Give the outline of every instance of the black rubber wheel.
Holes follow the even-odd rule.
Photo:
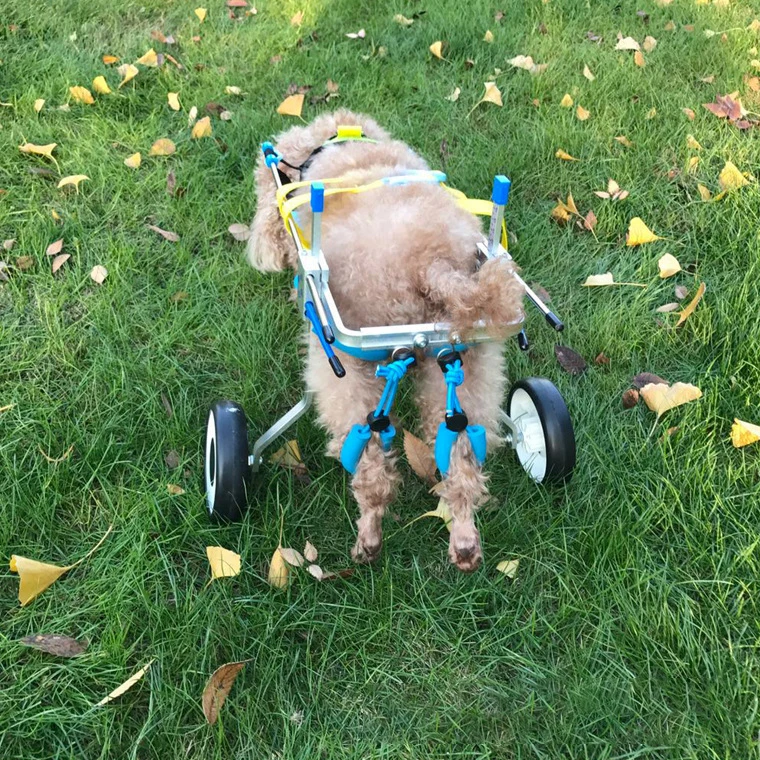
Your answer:
[[[215,520],[236,522],[242,519],[247,506],[246,497],[249,475],[247,425],[246,416],[241,406],[231,401],[223,400],[215,403],[210,410],[207,424],[205,450],[205,486],[209,515]]]
[[[576,463],[576,449],[574,432],[569,412],[562,396],[556,387],[547,378],[533,378],[521,379],[513,385],[508,398],[507,413],[522,434],[523,440],[516,443],[515,450],[520,463],[529,475],[538,482],[566,482],[570,480]]]

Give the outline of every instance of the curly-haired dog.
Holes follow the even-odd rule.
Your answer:
[[[329,197],[323,219],[322,248],[330,269],[330,287],[344,323],[351,328],[446,321],[465,331],[480,319],[495,328],[521,319],[523,289],[513,276],[513,262],[494,258],[478,268],[476,243],[483,238],[478,219],[459,207],[451,195],[437,184],[415,183],[358,194],[342,194]],[[280,164],[293,181],[341,177],[349,185],[361,185],[411,169],[428,170],[427,163],[404,143],[393,139],[373,119],[341,109],[322,116],[306,127],[293,127],[278,137],[275,148],[294,166],[299,166],[337,132],[338,125],[359,125],[375,143],[355,141],[329,145],[315,155],[301,176]],[[337,456],[353,424],[362,424],[381,396],[383,381],[375,377],[373,364],[341,353],[347,376],[336,381],[314,335],[310,334],[305,379],[315,396],[320,422],[329,432],[328,455]],[[459,568],[468,572],[478,567],[482,558],[479,534],[474,522],[474,511],[487,499],[487,479],[476,462],[466,436],[459,436],[451,455],[450,469],[441,491],[452,512],[449,557]],[[358,536],[351,555],[359,562],[377,559],[382,545],[382,518],[399,484],[394,451],[385,453],[375,433],[361,459],[350,484],[359,507]],[[501,443],[499,427],[505,385],[504,338],[472,347],[463,354],[464,383],[460,389],[460,401],[471,422],[485,427],[490,447]],[[258,205],[247,250],[254,268],[267,272],[297,267],[297,253],[277,209],[273,176],[261,159],[256,171]],[[423,437],[431,444],[445,413],[445,383],[435,358],[419,356],[414,370]],[[300,208],[300,221],[305,230],[311,225],[306,205]]]

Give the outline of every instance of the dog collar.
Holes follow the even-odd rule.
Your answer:
[[[331,145],[342,144],[348,142],[356,142],[377,143],[377,140],[365,137],[361,126],[355,126],[339,125],[336,134],[331,137],[320,146],[313,150],[302,164],[297,166],[293,165],[283,158],[280,159],[282,163],[294,170],[299,172],[299,176],[302,178],[305,171],[309,168],[315,157],[327,147]]]

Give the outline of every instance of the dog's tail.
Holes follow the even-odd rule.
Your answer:
[[[438,259],[429,266],[425,274],[426,295],[433,300],[443,304],[446,313],[454,326],[465,331],[472,328],[473,324],[482,320],[488,328],[497,331],[521,321],[524,317],[523,308],[524,287],[514,275],[518,272],[513,261],[505,258],[497,258],[486,261],[476,274],[470,275],[454,268],[452,264],[444,259]]]

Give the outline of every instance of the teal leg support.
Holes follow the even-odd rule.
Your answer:
[[[357,425],[353,426],[345,440],[341,450],[340,460],[345,469],[351,474],[355,473],[359,461],[371,437],[371,433],[369,425]]]

